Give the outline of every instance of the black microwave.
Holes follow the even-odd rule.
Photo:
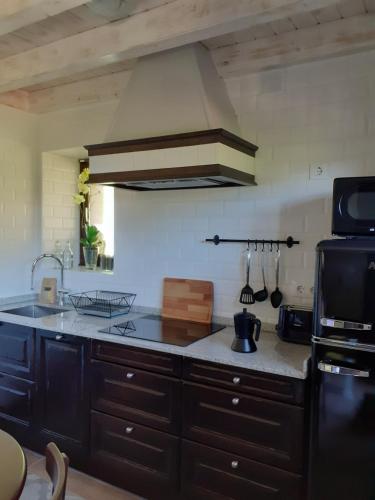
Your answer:
[[[351,237],[356,237],[375,236],[375,176],[369,177],[358,177],[338,178],[334,179],[333,194],[332,227],[332,234],[340,236]]]

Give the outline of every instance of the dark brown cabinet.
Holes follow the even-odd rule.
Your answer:
[[[302,477],[242,457],[234,453],[229,453],[188,441],[183,440],[182,449],[182,484],[183,498],[187,500],[216,500],[220,499],[237,500],[301,500],[303,484]]]
[[[149,499],[240,500],[304,500],[307,417],[305,406],[307,381],[292,379],[129,346],[40,330],[0,322],[0,427],[10,432],[22,443],[41,452],[49,441],[55,441],[69,456],[73,465],[89,471],[94,475]]]
[[[181,385],[180,381],[167,377],[131,367],[117,365],[100,361],[93,360],[91,364],[92,408],[109,414],[130,419],[135,422],[168,432],[180,434],[181,410]]]
[[[185,383],[183,396],[184,410],[183,437],[225,450],[234,451],[243,456],[295,472],[302,472],[304,417],[304,412],[302,408],[226,390]]]
[[[121,419],[92,411],[91,416],[91,445],[92,473],[99,477],[132,491],[149,499],[175,499],[178,493],[179,471],[180,440],[176,437],[135,423],[133,421]]]
[[[35,393],[36,385],[33,381],[25,380],[2,373],[0,373],[0,427],[10,433],[20,438],[23,442],[28,443],[30,437],[33,432],[33,427],[35,403]]]
[[[140,369],[169,376],[177,377],[181,377],[182,369],[182,358],[171,354],[132,347],[119,344],[93,340],[92,343],[92,358]]]
[[[34,380],[34,331],[32,328],[8,323],[0,322],[0,372],[15,376],[23,379]]]
[[[183,379],[200,384],[209,385],[235,391],[276,401],[284,402],[303,406],[305,397],[305,381],[281,376],[258,372],[251,370],[228,366],[221,365],[214,363],[193,359],[185,358],[183,368]]]
[[[35,347],[35,334],[32,328],[4,322],[0,322],[0,427],[14,435],[28,445],[32,436],[35,411],[35,399],[36,385],[34,380],[35,376],[35,365],[34,361]]]
[[[86,375],[88,360],[89,344],[86,338],[58,334],[53,332],[38,330],[36,335],[37,360],[37,381],[38,385],[37,398],[37,410],[36,423],[39,431],[38,436],[38,444],[43,447],[49,441],[53,440],[77,463],[84,458],[88,443],[89,415],[89,389]]]

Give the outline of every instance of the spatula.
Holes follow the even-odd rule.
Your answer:
[[[263,283],[263,289],[260,290],[256,292],[255,291],[254,298],[257,302],[261,302],[265,301],[268,297],[268,291],[266,286],[265,275],[264,251],[262,252],[261,261],[261,267]]]
[[[249,305],[250,304],[254,304],[255,302],[254,296],[254,292],[249,283],[250,273],[250,272],[251,250],[249,245],[248,244],[247,251],[247,255],[246,276],[246,285],[242,288],[239,301],[240,301],[240,303]]]
[[[275,260],[276,266],[276,287],[274,291],[272,292],[270,297],[271,303],[274,308],[278,308],[281,304],[283,299],[283,295],[279,288],[279,278],[280,256],[280,251],[278,248],[277,253]]]

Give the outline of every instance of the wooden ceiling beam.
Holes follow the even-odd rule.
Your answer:
[[[156,8],[129,17],[123,20],[93,29],[1,60],[0,92],[13,90],[115,62],[121,60],[142,56],[247,28],[257,24],[274,21],[294,14],[334,4],[338,0],[315,0],[311,2],[303,0],[176,0]],[[70,3],[75,0],[64,0],[63,4]]]
[[[212,51],[213,58],[220,74],[225,78],[243,74],[268,70],[310,61],[353,53],[357,51],[367,50],[375,48],[375,14],[368,14],[331,22],[304,29],[281,34],[274,37],[255,40],[216,49]]]
[[[1,0],[0,5],[0,36],[14,31],[29,25],[43,20],[51,16],[53,16],[87,3],[87,0]]]
[[[118,99],[126,84],[132,72],[127,70],[116,73],[101,76],[40,90],[34,91],[28,93],[28,111],[39,114],[70,108],[82,105],[86,105],[109,101]],[[2,97],[0,94],[0,102]]]

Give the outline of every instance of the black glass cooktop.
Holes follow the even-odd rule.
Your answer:
[[[215,323],[207,324],[196,323],[180,320],[163,318],[157,315],[148,315],[132,321],[126,321],[102,330],[100,332],[157,342],[175,345],[185,347],[200,339],[224,329],[225,325]]]

